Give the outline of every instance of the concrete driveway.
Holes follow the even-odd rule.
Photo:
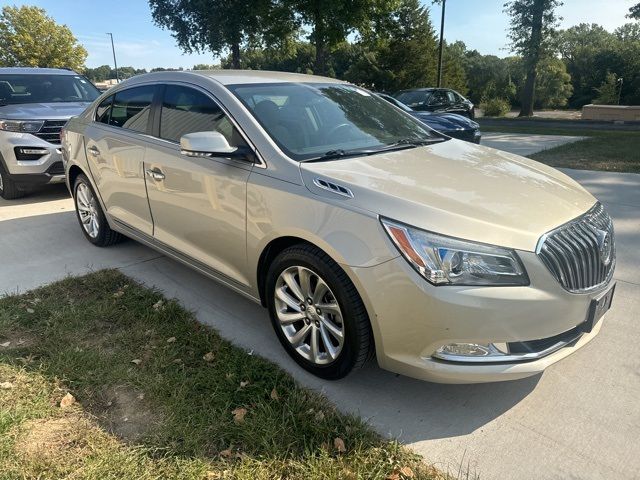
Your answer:
[[[541,151],[581,140],[585,138],[580,136],[544,135],[534,134],[501,133],[493,132],[483,133],[481,145],[506,151],[524,156],[528,156]]]
[[[495,384],[456,386],[432,384],[397,376],[373,365],[339,382],[323,382],[301,371],[285,354],[272,331],[265,310],[179,264],[131,241],[106,249],[95,248],[83,239],[64,188],[54,188],[20,202],[0,202],[0,292],[24,291],[71,274],[80,274],[105,267],[119,267],[125,274],[161,289],[166,295],[177,298],[203,321],[237,344],[279,364],[303,384],[321,391],[343,410],[361,415],[383,434],[397,437],[446,471],[477,474],[482,478],[554,479],[559,478],[590,479],[640,479],[640,358],[637,346],[640,334],[640,175],[574,171],[566,171],[605,203],[615,220],[618,246],[617,288],[613,306],[598,337],[581,350],[547,370],[544,375],[520,381]]]

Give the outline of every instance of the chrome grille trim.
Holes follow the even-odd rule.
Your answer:
[[[615,252],[615,238],[612,220],[602,205],[598,202],[585,214],[547,233],[540,238],[536,249],[536,253],[556,280],[568,291],[572,293],[588,293],[599,289],[608,283],[612,278],[616,263]],[[608,262],[606,243],[608,237],[611,247]]]
[[[67,120],[46,120],[40,130],[36,133],[34,135],[52,144],[60,144],[60,132],[62,128],[67,122]]]

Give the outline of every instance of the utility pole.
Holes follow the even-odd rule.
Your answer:
[[[437,87],[441,87],[442,79],[443,46],[444,26],[445,20],[445,16],[446,0],[441,0],[442,6],[441,18],[440,37],[439,49],[438,64],[438,70]]]
[[[108,32],[106,34],[110,36],[111,40],[112,49],[114,62],[115,70],[116,80],[119,84],[119,80],[118,69],[117,64],[115,51],[113,39],[113,34]]]

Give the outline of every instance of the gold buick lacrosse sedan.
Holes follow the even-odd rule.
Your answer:
[[[280,342],[300,366],[325,379],[340,379],[375,356],[381,368],[435,382],[464,383],[508,380],[534,375],[586,344],[597,334],[613,298],[615,257],[613,223],[601,204],[572,179],[554,169],[525,158],[442,136],[367,90],[330,78],[269,72],[224,70],[197,72],[166,72],[137,76],[104,93],[83,114],[69,121],[61,135],[67,182],[74,199],[80,228],[88,241],[102,248],[128,236],[192,267],[266,307]]]

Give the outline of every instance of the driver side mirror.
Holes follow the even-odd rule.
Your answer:
[[[230,146],[227,140],[221,133],[213,131],[207,131],[203,132],[196,132],[183,135],[180,139],[181,154],[192,157],[206,157],[229,158],[254,162],[253,155],[248,147],[234,147]]]

